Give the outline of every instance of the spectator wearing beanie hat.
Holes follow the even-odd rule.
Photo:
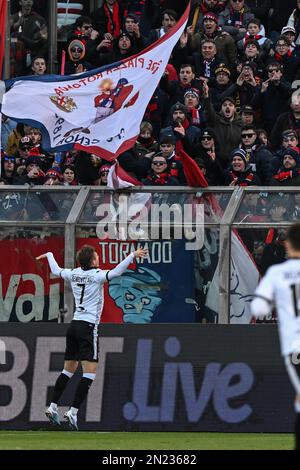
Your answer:
[[[204,163],[206,171],[205,176],[209,185],[217,186],[220,185],[224,185],[224,175],[219,156],[220,151],[220,147],[215,133],[212,128],[204,128],[199,145],[194,146],[193,150],[189,155],[196,160],[197,165],[200,158]]]
[[[212,39],[215,41],[217,56],[221,61],[226,63],[231,64],[236,62],[237,56],[236,46],[233,38],[229,35],[224,33],[221,28],[218,24],[218,19],[217,15],[212,12],[208,12],[203,15],[202,26],[202,31],[197,32],[189,38],[189,45],[193,51],[200,51],[203,40]]]
[[[229,68],[222,62],[215,71],[215,78],[214,82],[210,86],[211,95],[211,99],[214,107],[216,111],[220,111],[222,98],[224,95],[228,95],[227,91],[232,84],[231,79],[231,73]]]
[[[290,44],[290,50],[296,55],[300,54],[299,53],[299,47],[300,45],[295,43],[296,35],[296,31],[294,27],[292,26],[287,26],[289,25],[285,26],[284,26],[281,31],[281,35],[284,35],[288,40]],[[300,14],[300,9],[299,12]]]
[[[242,106],[240,110],[240,115],[244,125],[253,125],[255,120],[255,113],[253,107],[249,105],[244,105],[246,106]]]
[[[42,185],[45,180],[45,173],[41,169],[40,164],[41,166],[41,161],[39,157],[35,155],[30,155],[25,161],[25,172],[21,175],[15,178],[14,184],[19,185],[29,184],[32,185]]]
[[[291,147],[282,152],[283,154],[283,164],[276,175],[273,176],[271,184],[273,185],[294,186],[300,186],[300,151],[298,147]]]
[[[299,139],[296,131],[292,129],[286,129],[288,130],[282,132],[280,146],[273,155],[273,157],[271,161],[272,171],[272,175],[275,175],[283,165],[283,155],[287,148],[297,147],[298,149],[299,143]]]
[[[99,177],[94,183],[94,185],[99,186],[107,186],[107,180],[109,171],[111,167],[112,166],[108,164],[104,164],[100,167],[99,172]]]
[[[214,0],[197,0],[192,3],[191,8],[190,19],[189,23],[191,23],[195,31],[200,31],[203,23],[203,18],[205,14],[209,13],[213,13],[217,18],[217,22],[218,24],[218,19],[220,12],[224,9],[226,5],[226,1]]]
[[[150,158],[158,151],[158,142],[154,139],[153,134],[153,127],[151,123],[147,121],[143,121],[140,126],[140,132],[137,140],[134,147],[134,151],[141,157],[145,157]]]
[[[21,138],[19,142],[17,151],[15,153],[16,158],[16,162],[18,169],[21,168],[20,173],[18,170],[18,174],[21,174],[25,169],[24,165],[24,161],[28,156],[30,151],[33,147],[34,145],[30,137],[29,136],[25,136]],[[23,166],[23,168],[20,167]]]
[[[92,70],[93,66],[85,60],[86,48],[84,42],[79,39],[74,39],[69,43],[68,48],[68,53],[69,59],[65,65],[65,74],[67,75],[81,73],[88,70]]]
[[[39,158],[39,166],[44,173],[52,166],[53,159],[53,155],[46,155],[42,150],[40,146],[36,147],[34,147],[28,151],[28,156],[35,156]]]
[[[166,128],[161,131],[159,139],[159,149],[162,155],[166,158],[168,165],[168,170],[171,176],[175,177],[179,182],[181,184],[185,185],[186,181],[184,173],[181,159],[176,153],[176,147],[175,149],[176,139],[173,130],[170,128]]]
[[[224,171],[225,184],[232,186],[246,186],[261,185],[260,179],[257,175],[253,173],[250,167],[247,162],[247,158],[245,150],[241,149],[236,149],[231,153],[232,160],[231,167]]]
[[[241,107],[247,105],[251,104],[254,99],[255,95],[259,92],[259,87],[256,79],[255,74],[256,67],[254,63],[250,61],[245,61],[242,65],[241,71],[235,83],[232,84],[225,92],[230,96],[234,96],[236,101]],[[236,109],[239,111],[239,108]]]
[[[181,142],[185,150],[189,153],[189,148],[194,145],[198,143],[201,136],[201,132],[200,128],[195,126],[191,124],[188,118],[188,108],[182,103],[178,102],[170,108],[170,125],[166,129],[171,132],[173,132],[176,138],[176,142]]]
[[[63,175],[62,175],[59,167],[52,167],[46,172],[45,176],[46,180],[44,184],[48,185],[52,185],[61,184],[63,179]]]

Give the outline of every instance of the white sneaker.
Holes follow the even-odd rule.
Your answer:
[[[72,414],[70,409],[64,414],[64,418],[67,420],[69,427],[73,430],[74,430],[78,431],[77,420],[77,416]]]
[[[55,411],[50,407],[46,409],[45,414],[48,419],[49,420],[51,424],[58,426],[61,424],[60,421],[60,419],[57,411]]]

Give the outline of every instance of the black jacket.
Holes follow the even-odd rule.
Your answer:
[[[148,172],[151,167],[151,159],[146,157],[141,156],[136,152],[132,149],[121,154],[118,159],[120,164],[123,169],[132,175],[136,178],[141,181],[142,179],[147,177]]]
[[[292,93],[292,88],[289,82],[283,79],[282,79],[276,87],[271,81],[268,86],[267,90],[262,94],[260,86],[259,93],[254,96],[252,103],[253,107],[261,109],[261,114],[263,122],[263,128],[270,132],[279,114],[288,111],[288,101]]]
[[[261,145],[255,145],[252,149],[248,150],[250,158],[249,157],[248,163],[254,173],[258,176],[261,181],[262,185],[267,185],[270,183],[272,176],[272,167],[271,163],[273,155],[265,146]]]

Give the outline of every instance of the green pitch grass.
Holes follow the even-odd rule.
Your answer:
[[[0,450],[293,450],[294,441],[292,434],[259,434],[215,433],[155,432],[89,432],[25,431],[0,431]]]

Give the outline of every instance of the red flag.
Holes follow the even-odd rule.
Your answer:
[[[6,22],[7,4],[7,0],[2,0],[0,3],[0,79],[2,78],[3,64],[5,52],[5,40]]]
[[[189,186],[196,187],[207,187],[208,183],[205,177],[196,163],[183,149],[180,149],[177,154],[181,158],[183,166],[185,177]]]
[[[196,163],[183,149],[179,147],[177,151],[177,155],[180,156],[183,166],[185,177],[189,186],[196,187],[201,187],[205,188],[208,187],[208,183],[205,177]],[[214,213],[220,215],[222,211],[216,198],[213,194],[204,194],[201,198],[202,202],[204,199],[210,208],[211,207]]]
[[[108,176],[108,181],[107,185],[109,188],[118,189],[135,186],[143,186],[143,184],[135,178],[130,175],[122,168],[117,160],[116,160],[115,164],[111,166]]]

